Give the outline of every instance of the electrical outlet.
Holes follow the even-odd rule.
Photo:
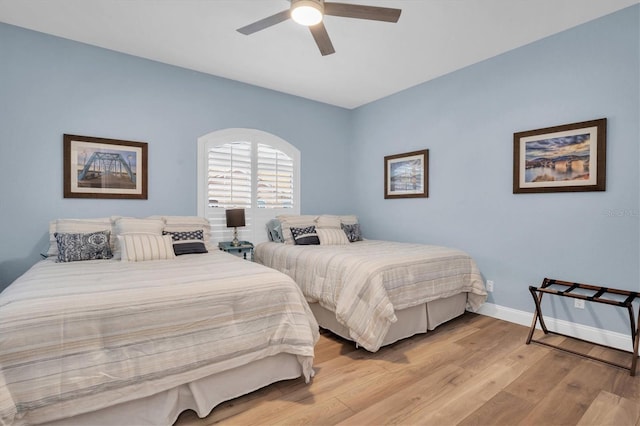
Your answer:
[[[585,307],[585,301],[582,299],[574,299],[574,307],[578,309],[584,309]]]
[[[494,290],[494,281],[490,280],[487,280],[486,283],[486,288],[488,292],[493,292]]]

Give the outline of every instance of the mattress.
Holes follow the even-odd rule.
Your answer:
[[[335,314],[337,321],[348,329],[350,338],[369,351],[377,351],[383,343],[390,326],[397,321],[396,312],[439,299],[445,299],[461,293],[466,293],[466,309],[476,311],[486,299],[487,295],[481,275],[474,260],[466,253],[457,249],[438,246],[370,240],[340,245],[308,245],[302,246],[270,242],[259,244],[256,248],[255,257],[256,261],[286,274],[295,280],[310,303],[316,303]]]
[[[205,254],[179,256],[174,259],[142,262],[126,262],[103,260],[63,263],[45,260],[35,265],[0,294],[0,424],[42,423],[92,412],[158,394],[280,354],[289,354],[297,360],[300,371],[307,381],[312,375],[313,349],[318,337],[318,326],[298,286],[288,277],[271,269],[218,251]]]

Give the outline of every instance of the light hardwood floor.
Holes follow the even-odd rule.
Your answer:
[[[301,379],[280,382],[217,406],[205,419],[200,419],[191,411],[184,412],[175,424],[181,426],[199,426],[215,424],[244,425],[381,425],[385,424],[420,425],[640,425],[640,376],[631,377],[627,371],[536,344],[525,345],[528,328],[492,318],[466,312],[462,317],[441,326],[433,332],[403,340],[374,353],[355,348],[354,344],[323,331],[316,347],[314,367],[317,374],[309,385]],[[559,336],[548,335],[544,337],[575,350],[582,351],[617,362],[630,362],[630,355]],[[536,338],[541,338],[542,332],[536,332]]]

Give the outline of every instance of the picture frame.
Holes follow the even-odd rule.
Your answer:
[[[514,133],[513,158],[513,193],[540,193],[563,192],[606,191],[606,136],[607,118],[599,119]]]
[[[384,199],[407,198],[428,198],[428,171],[429,149],[410,152],[388,156],[384,156]]]
[[[143,142],[120,140],[95,137],[64,134],[63,139],[63,188],[64,198],[140,199],[148,199],[148,160],[147,143]]]

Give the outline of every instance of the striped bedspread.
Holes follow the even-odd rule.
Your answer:
[[[378,351],[390,325],[396,321],[395,311],[464,292],[468,293],[467,309],[476,311],[487,297],[482,278],[474,260],[461,250],[437,246],[369,240],[342,245],[316,245],[300,246],[269,242],[257,245],[255,255],[256,261],[285,273],[297,282],[309,302],[318,302],[322,306],[336,313],[337,320],[349,329],[351,338],[369,351]]]
[[[0,294],[0,424],[24,424],[44,422],[95,410],[157,393],[185,383],[283,352],[297,355],[307,382],[312,374],[314,346],[318,338],[318,326],[300,290],[290,278],[278,272],[222,252],[180,256],[175,259],[132,263],[109,260],[56,263],[50,260],[40,261]]]

